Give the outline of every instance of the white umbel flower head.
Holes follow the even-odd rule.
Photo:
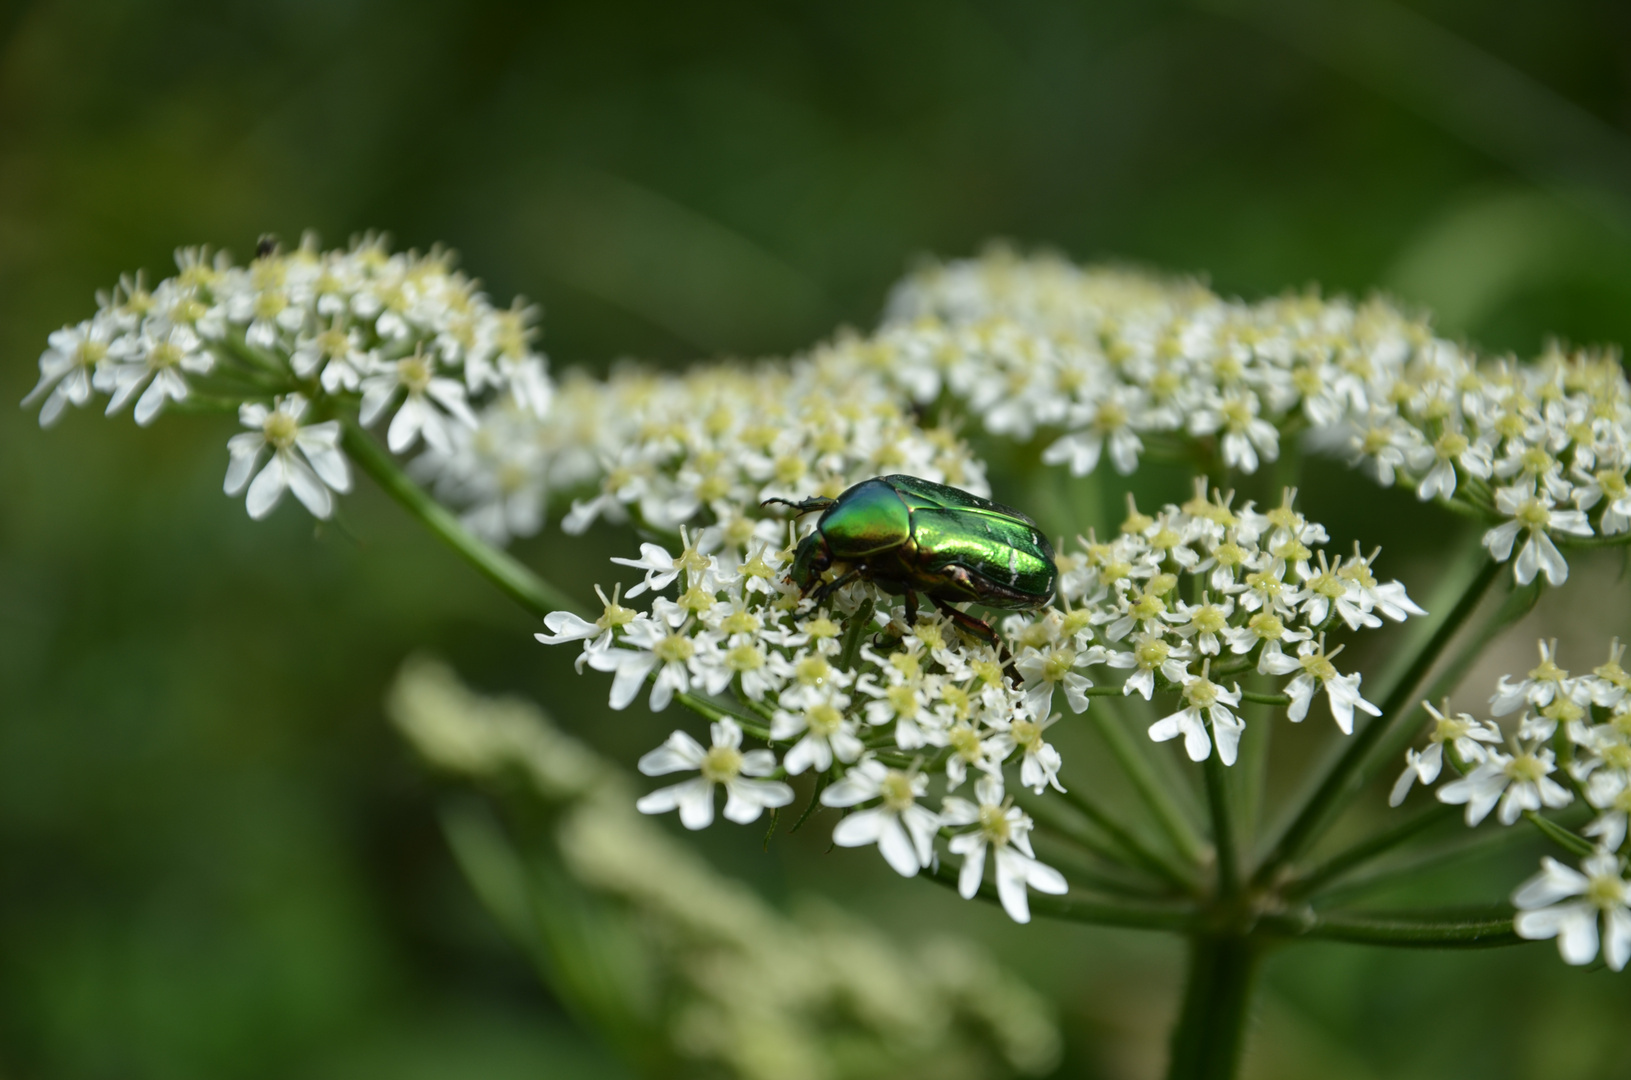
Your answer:
[[[1533,940],[1557,938],[1562,959],[1572,965],[1586,965],[1596,959],[1600,943],[1605,963],[1614,971],[1621,971],[1631,958],[1631,892],[1622,876],[1618,858],[1611,852],[1600,850],[1584,859],[1578,872],[1548,857],[1542,859],[1542,871],[1514,892],[1511,902],[1520,909],[1513,922],[1518,936]]]
[[[305,425],[300,422],[309,405],[299,393],[276,398],[271,409],[260,403],[247,403],[240,407],[240,421],[251,430],[234,436],[228,442],[230,461],[224,484],[226,494],[235,495],[247,488],[246,507],[251,518],[262,519],[274,509],[286,490],[291,490],[316,518],[330,518],[334,505],[332,492],[349,492],[351,483],[348,462],[338,446],[341,428],[337,420]]]
[[[785,806],[792,801],[794,793],[789,786],[777,780],[761,779],[776,771],[774,752],[764,749],[741,751],[742,729],[728,717],[711,724],[712,746],[706,749],[686,732],[674,731],[662,746],[644,755],[637,764],[642,773],[651,777],[697,769],[699,776],[647,794],[636,802],[637,810],[651,815],[677,809],[683,826],[694,831],[711,825],[714,817],[714,787],[723,786],[727,795],[724,816],[735,823],[748,824],[760,818],[763,809]]]

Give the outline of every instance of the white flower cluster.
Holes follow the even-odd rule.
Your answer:
[[[1545,858],[1542,873],[1514,892],[1517,932],[1526,938],[1558,938],[1563,958],[1572,965],[1592,962],[1599,950],[1598,917],[1602,919],[1605,962],[1617,971],[1631,958],[1631,884],[1626,883],[1624,859],[1631,807],[1631,677],[1621,665],[1625,647],[1616,638],[1604,663],[1577,677],[1557,664],[1555,642],[1539,642],[1539,664],[1520,680],[1501,676],[1490,707],[1496,718],[1518,714],[1515,730],[1505,735],[1497,723],[1426,706],[1434,722],[1425,751],[1407,750],[1405,770],[1395,785],[1389,802],[1399,806],[1416,781],[1431,785],[1440,778],[1447,760],[1456,776],[1435,790],[1440,802],[1466,806],[1466,824],[1476,826],[1494,810],[1500,823],[1510,825],[1525,813],[1561,808],[1581,796],[1598,814],[1581,832],[1598,846],[1577,872]]]
[[[1048,435],[1044,459],[1083,475],[1107,455],[1118,470],[1129,474],[1146,452],[1181,453],[1177,440],[1210,439],[1222,463],[1248,473],[1278,456],[1282,437],[1309,428],[1313,444],[1345,451],[1385,484],[1410,483],[1421,498],[1453,502],[1497,523],[1484,539],[1494,557],[1506,562],[1522,537],[1514,572],[1521,585],[1543,572],[1554,586],[1565,580],[1568,567],[1551,538],[1625,537],[1631,528],[1631,386],[1613,355],[1551,351],[1532,364],[1480,360],[1464,347],[1434,336],[1428,324],[1379,299],[1360,304],[1305,293],[1250,303],[1223,299],[1196,283],[1111,268],[1081,268],[1057,258],[1020,259],[1001,250],[982,258],[929,267],[896,287],[887,321],[874,339],[848,344],[857,361],[884,373],[921,405],[947,398],[973,413],[988,431],[1024,440]]]
[[[1094,693],[1176,693],[1180,707],[1149,729],[1158,742],[1182,735],[1190,758],[1204,760],[1216,744],[1222,761],[1233,764],[1243,723],[1235,711],[1242,692],[1213,680],[1250,669],[1284,678],[1289,716],[1299,722],[1321,690],[1341,730],[1351,733],[1354,711],[1377,712],[1359,693],[1360,675],[1339,673],[1323,637],[1338,621],[1353,630],[1421,613],[1398,582],[1379,584],[1370,571],[1374,555],[1332,562],[1315,548],[1327,535],[1286,502],[1265,513],[1202,494],[1151,517],[1134,510],[1115,540],[1081,540],[1079,550],[1061,557],[1056,606],[1002,619],[1000,647],[962,636],[950,620],[930,614],[907,626],[905,609],[862,579],[848,583],[821,609],[785,580],[793,552],[757,538],[745,556],[721,551],[717,529],[683,533],[680,553],[647,543],[639,559],[612,559],[645,572],[628,596],[676,589],[677,599],[657,594],[646,611],[625,607],[616,589],[595,622],[562,611],[548,615],[543,643],[582,642],[578,665],[613,674],[610,705],[625,708],[649,683],[651,708],[662,710],[679,694],[733,695],[749,715],[717,718],[708,747],[681,731],[640,761],[647,776],[692,771],[696,776],[640,800],[647,813],[677,809],[687,828],[712,823],[716,787],[725,789],[725,817],[743,824],[794,800],[782,777],[812,772],[822,776],[821,804],[849,811],[832,834],[840,847],[876,844],[890,865],[907,877],[932,863],[937,835],[963,860],[962,892],[977,892],[987,852],[993,852],[999,897],[1016,920],[1029,918],[1024,887],[1063,892],[1063,878],[1036,861],[1028,840],[1032,821],[1005,798],[1005,765],[1034,793],[1060,789],[1061,754],[1048,740],[1057,690],[1072,712],[1082,713]],[[1085,672],[1096,665],[1128,673],[1120,688],[1096,689]],[[931,778],[943,776],[946,793],[937,812],[927,805]],[[768,743],[771,749],[742,750],[744,730]],[[975,776],[973,801],[954,793]]]
[[[728,365],[704,366],[678,376],[627,370],[599,386],[569,385],[550,425],[570,425],[553,438],[594,454],[602,489],[596,497],[575,502],[562,527],[578,533],[598,518],[623,521],[632,513],[647,526],[671,533],[704,511],[721,526],[724,540],[741,548],[753,531],[741,510],[771,498],[833,497],[861,479],[887,473],[907,473],[985,495],[984,467],[948,428],[924,430],[887,384],[816,357],[787,363],[764,363],[750,370]]]
[[[1078,551],[1061,555],[1057,606],[1035,616],[1011,615],[1002,623],[1029,701],[1043,715],[1056,687],[1063,689],[1073,711],[1083,711],[1089,684],[1080,669],[1098,662],[1128,672],[1120,692],[1150,698],[1156,689],[1179,693],[1182,707],[1150,726],[1150,737],[1161,742],[1182,736],[1190,759],[1202,762],[1215,746],[1224,764],[1234,764],[1244,723],[1236,712],[1243,691],[1220,680],[1247,670],[1288,679],[1284,689],[1289,720],[1303,721],[1315,695],[1323,690],[1333,718],[1345,735],[1352,733],[1355,710],[1376,716],[1378,709],[1360,695],[1361,675],[1340,673],[1332,662],[1344,646],[1326,649],[1326,632],[1339,623],[1353,631],[1424,614],[1397,580],[1380,584],[1371,571],[1377,552],[1331,561],[1320,546],[1329,536],[1293,507],[1295,492],[1288,489],[1280,506],[1262,513],[1249,503],[1236,510],[1222,493],[1205,494],[1205,480],[1197,480],[1193,499],[1149,517],[1129,503],[1130,513],[1114,540],[1080,539]]]
[[[40,380],[24,404],[41,403],[41,425],[55,423],[68,405],[82,406],[105,393],[109,415],[132,403],[138,424],[149,425],[167,405],[202,399],[236,406],[250,432],[233,438],[226,488],[233,495],[247,488],[251,516],[264,516],[288,488],[319,518],[332,513],[332,493],[349,490],[349,472],[338,449],[337,405],[356,410],[365,426],[389,420],[385,441],[398,454],[422,444],[435,454],[449,454],[479,426],[472,401],[492,401],[494,408],[544,416],[553,392],[542,357],[529,347],[535,310],[520,306],[496,309],[472,279],[457,271],[446,253],[391,252],[379,237],[363,237],[344,250],[320,251],[310,236],[287,253],[271,246],[245,267],[198,248],[177,252],[178,273],[148,289],[139,277],[126,277],[112,292],[98,295],[99,310],[90,319],[52,334],[40,362]]]
[[[432,484],[439,498],[463,510],[467,524],[494,543],[535,532],[542,524],[547,493],[595,487],[596,494],[574,500],[561,525],[569,533],[581,533],[599,519],[621,524],[633,518],[648,528],[673,535],[683,524],[713,523],[725,543],[741,551],[753,536],[753,523],[740,510],[768,498],[839,493],[861,477],[903,471],[984,494],[984,467],[946,427],[924,430],[891,385],[870,373],[819,355],[790,362],[766,361],[752,367],[706,364],[675,375],[626,366],[604,380],[569,374],[557,391],[551,411],[540,417],[512,408],[490,408],[473,430],[456,433],[451,452],[434,451],[415,462],[417,475]]]

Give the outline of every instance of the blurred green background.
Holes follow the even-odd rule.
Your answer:
[[[390,231],[402,245],[450,244],[502,304],[519,291],[546,308],[544,345],[556,366],[792,351],[844,323],[867,327],[914,256],[968,254],[991,237],[1205,273],[1223,291],[1251,296],[1317,281],[1330,291],[1381,288],[1437,310],[1445,333],[1531,354],[1552,333],[1580,342],[1631,339],[1631,7],[1613,0],[1211,3],[440,4],[365,0],[49,1],[0,9],[0,402],[24,397],[47,333],[92,311],[92,293],[137,266],[163,277],[175,245],[210,242],[247,254],[259,233]],[[0,1078],[616,1076],[616,1062],[551,999],[470,896],[435,829],[429,783],[381,718],[380,693],[405,653],[439,649],[476,685],[537,695],[573,730],[628,763],[674,719],[606,714],[602,685],[531,642],[532,625],[371,490],[348,501],[346,529],[318,529],[292,504],[261,525],[220,494],[226,422],[168,416],[151,431],[81,413],[43,434],[26,410],[0,411]],[[1247,1076],[1581,1078],[1631,1074],[1627,977],[1570,971],[1546,945],[1495,953],[1438,955],[1309,946],[1270,962]],[[1039,923],[1027,929],[807,837],[761,852],[757,831],[718,829],[699,840],[722,867],[777,895],[826,890],[887,925],[979,936],[1059,1004],[1069,1046],[1062,1076],[1146,1077],[1161,1067],[1180,954],[1165,940]],[[1344,548],[1353,536],[1390,545],[1383,569],[1428,594],[1445,520],[1326,465],[1310,470],[1306,498]],[[1617,572],[1599,559],[1513,638],[1524,669],[1535,630],[1563,633],[1568,666],[1591,667],[1624,603],[1597,615],[1579,601]],[[564,582],[606,579],[601,540],[549,537],[519,551]],[[1496,899],[1532,869],[1538,848],[1445,874],[1458,896]],[[1179,478],[1140,478],[1157,497]]]

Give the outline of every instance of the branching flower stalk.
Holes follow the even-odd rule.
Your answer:
[[[314,516],[329,517],[358,469],[545,626],[539,641],[577,650],[577,670],[608,678],[608,707],[679,705],[702,718],[639,760],[658,783],[635,804],[696,829],[725,820],[822,823],[838,847],[874,848],[890,868],[999,905],[1016,922],[1045,917],[1172,932],[1190,940],[1191,970],[1172,1044],[1171,1077],[1232,1077],[1240,1060],[1254,974],[1267,947],[1311,938],[1408,947],[1484,947],[1554,937],[1569,964],[1630,960],[1631,686],[1617,641],[1590,675],[1571,675],[1546,643],[1537,668],[1496,686],[1487,719],[1439,707],[1489,640],[1569,575],[1567,549],[1631,542],[1631,389],[1614,355],[1553,349],[1533,362],[1483,359],[1386,302],[1292,295],[1256,303],[1222,299],[1195,282],[996,253],[919,272],[896,288],[885,321],[871,336],[842,335],[790,360],[553,379],[531,343],[533,308],[498,308],[440,252],[403,254],[368,236],[341,250],[265,251],[246,268],[198,250],[178,254],[178,274],[152,287],[127,277],[86,322],[53,334],[30,399],[47,425],[100,396],[144,425],[178,407],[237,411],[224,486],[259,519],[289,491]],[[988,497],[991,485],[976,447],[996,438],[1030,445],[1046,469],[1135,471],[1144,459],[1187,463],[1197,475],[1183,503],[1139,508],[1057,545],[1057,589],[1044,605],[996,618],[989,638],[963,613],[926,612],[839,564],[817,589],[793,584],[793,553],[812,525],[764,504],[838,495],[868,477],[903,473]],[[1378,550],[1336,551],[1287,486],[1263,507],[1231,493],[1232,482],[1296,451],[1291,443],[1346,456],[1372,478],[1484,523],[1473,574],[1433,616],[1380,571]],[[1421,785],[1472,825],[1521,826],[1563,851],[1490,913],[1353,911],[1345,906],[1452,811],[1422,814],[1330,853],[1317,847],[1326,830],[1402,749],[1395,806]],[[1344,743],[1279,833],[1259,841],[1232,779],[1244,732],[1313,716]],[[506,541],[541,530],[553,509],[568,535],[601,521],[630,527],[592,606],[503,552]],[[1422,619],[1431,632],[1379,697],[1348,664],[1347,642],[1386,623]],[[1104,803],[1066,763],[1055,734],[1086,723],[1139,796],[1131,807]],[[1190,801],[1153,761],[1180,746]]]

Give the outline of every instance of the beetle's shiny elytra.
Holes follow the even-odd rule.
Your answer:
[[[835,498],[814,497],[797,503],[779,498],[765,501],[789,505],[800,513],[821,512],[815,528],[797,547],[789,578],[807,594],[834,563],[847,564],[847,572],[815,591],[819,601],[858,575],[890,594],[905,595],[909,619],[915,621],[919,593],[960,625],[992,642],[996,638],[988,625],[949,605],[972,601],[994,609],[1025,610],[1040,607],[1053,598],[1057,576],[1052,547],[1037,525],[1021,512],[954,488],[906,475],[892,475],[859,482]]]

